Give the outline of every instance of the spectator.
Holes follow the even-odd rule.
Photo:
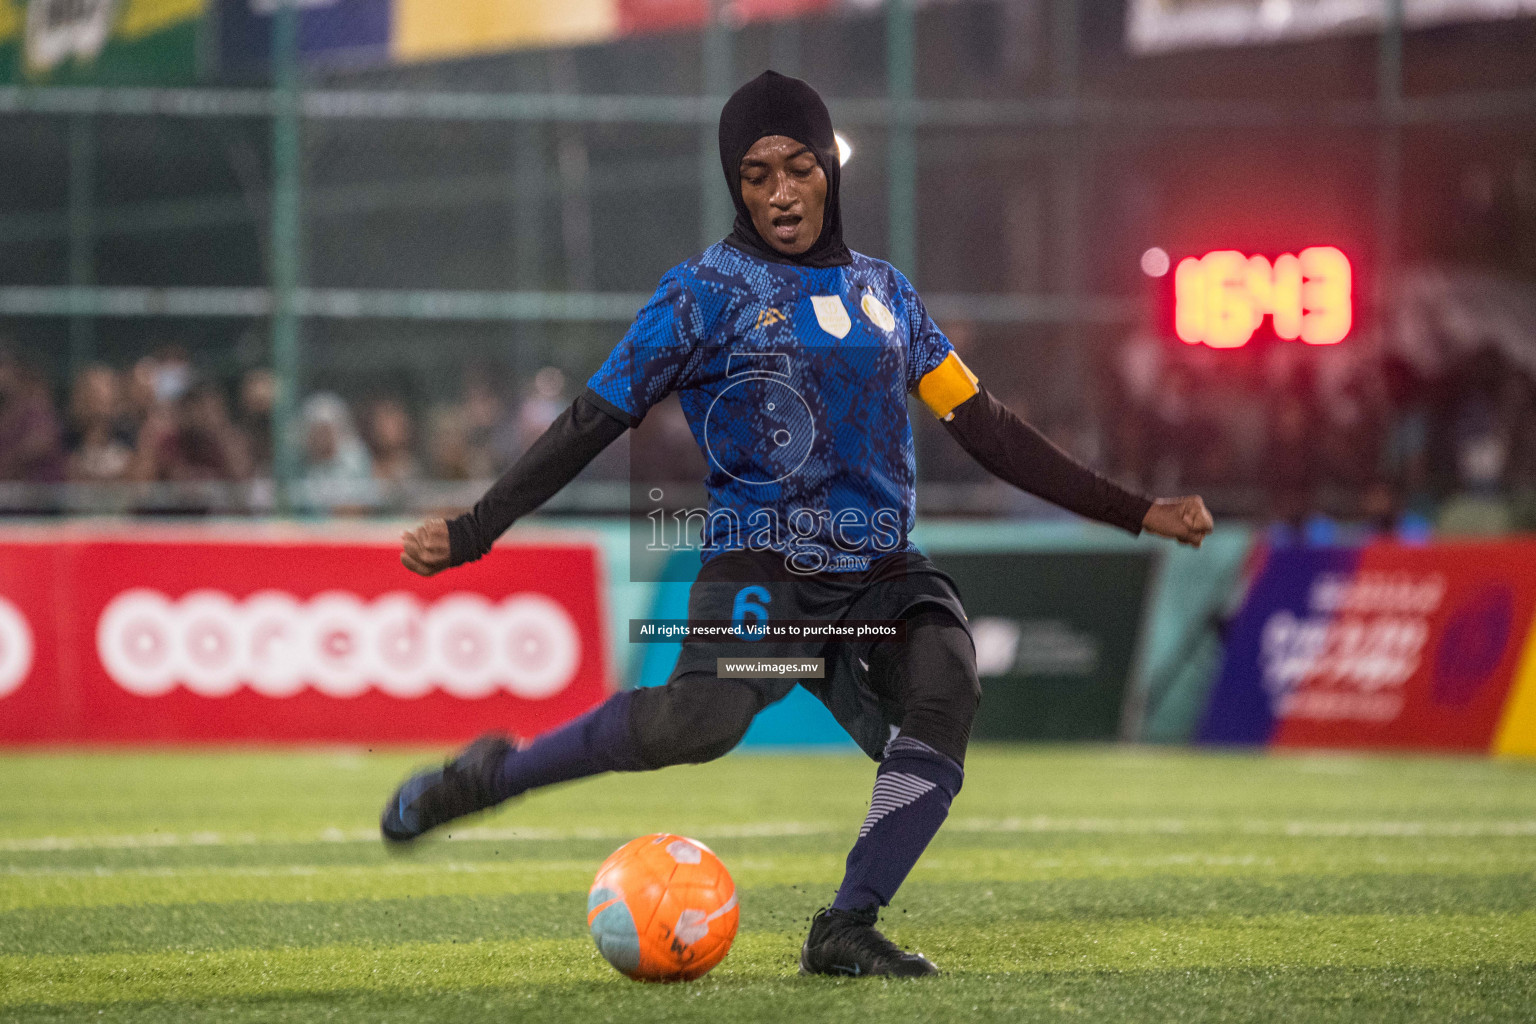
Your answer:
[[[1518,508],[1511,495],[1520,469],[1523,421],[1531,415],[1527,383],[1521,374],[1492,344],[1472,356],[1460,377],[1460,393],[1449,424],[1454,456],[1456,491],[1440,508],[1439,527],[1447,533],[1466,535],[1493,535],[1506,532],[1516,523]]]
[[[1487,495],[1495,493],[1503,479],[1509,456],[1508,440],[1502,431],[1491,396],[1477,395],[1462,403],[1451,429],[1455,443],[1458,490],[1465,492]]]
[[[1163,383],[1166,359],[1163,351],[1168,342],[1146,324],[1124,341],[1117,353],[1113,368],[1114,394],[1114,458],[1116,473],[1134,488],[1143,488],[1151,465],[1158,455],[1152,449],[1158,433],[1156,412]]]
[[[461,477],[442,477],[446,479],[483,479],[493,477],[511,465],[570,404],[565,392],[565,375],[557,367],[547,366],[537,372],[527,393],[511,413],[487,380],[490,374],[475,371],[466,377],[463,402],[453,417],[442,415],[434,419],[434,436],[439,437],[445,446],[442,460],[446,472],[466,474]],[[462,430],[463,451],[449,456],[448,451],[462,443],[454,436]]]
[[[168,409],[178,402],[192,384],[192,370],[184,352],[174,347],[163,347],[153,354],[136,361],[129,374],[127,393],[127,407],[137,426],[141,426],[158,410]]]
[[[420,474],[419,466],[412,450],[412,425],[408,412],[400,401],[389,397],[374,401],[369,409],[367,423],[369,447],[371,451],[374,479],[394,485],[407,483],[418,478]]]
[[[436,480],[459,481],[481,478],[476,475],[480,460],[471,445],[468,419],[463,408],[448,406],[434,410],[429,421],[428,454],[431,477]]]
[[[277,391],[276,378],[269,369],[257,368],[246,372],[241,381],[239,395],[239,425],[248,442],[253,470],[256,476],[267,478],[273,475],[272,421]]]
[[[467,450],[464,457],[468,478],[489,478],[510,466],[525,449],[521,441],[517,418],[508,412],[499,394],[488,382],[493,377],[489,372],[473,371],[466,378],[461,412]]]
[[[96,364],[84,368],[76,377],[70,399],[70,426],[68,438],[68,475],[71,480],[93,482],[115,481],[126,477],[132,463],[134,435],[131,423],[125,418],[121,382],[117,373],[105,365]]]
[[[192,389],[194,382],[194,371],[185,350],[175,345],[163,345],[149,358],[152,383],[157,401],[164,406],[177,403]]]
[[[536,372],[531,388],[519,407],[517,425],[519,453],[527,450],[571,402],[565,395],[565,376],[557,367],[547,366]]]
[[[238,481],[249,477],[251,466],[248,445],[243,435],[230,419],[223,389],[210,381],[189,386],[174,405],[162,404],[153,411],[140,429],[132,476],[141,481],[181,482]]]
[[[1409,363],[1394,357],[1383,359],[1380,369],[1385,398],[1389,411],[1381,440],[1378,463],[1380,475],[1390,482],[1400,510],[1424,517],[1431,511],[1429,446],[1431,413],[1426,383]]]
[[[66,461],[59,422],[47,384],[36,372],[7,353],[0,352],[0,479],[37,483],[59,482],[64,478]]]
[[[1319,352],[1328,371],[1320,375],[1321,460],[1330,484],[1357,498],[1357,510],[1366,515],[1363,504],[1377,483],[1377,471],[1381,458],[1381,443],[1387,415],[1382,382],[1373,362],[1358,359],[1347,349]]]
[[[1314,427],[1315,415],[1310,403],[1301,391],[1289,388],[1276,395],[1271,407],[1268,447],[1264,463],[1268,505],[1271,518],[1299,531],[1313,509],[1318,475],[1318,454]]]
[[[1536,380],[1523,372],[1518,378],[1520,385],[1517,394],[1512,387],[1506,394],[1503,414],[1509,427],[1510,452],[1506,474],[1506,486],[1511,498],[1515,528],[1524,531],[1536,531]]]
[[[1187,367],[1176,364],[1167,369],[1152,412],[1151,472],[1146,478],[1154,491],[1177,493],[1186,485],[1200,444],[1208,443],[1209,439],[1198,436],[1192,373]]]
[[[137,361],[124,375],[124,409],[135,435],[161,406],[155,387],[154,361],[146,357]]]
[[[1401,511],[1398,502],[1398,496],[1387,479],[1377,478],[1366,485],[1359,499],[1359,514],[1373,536],[1388,537],[1396,532]]]
[[[349,409],[341,397],[329,392],[320,392],[310,396],[304,403],[301,416],[304,430],[305,479],[310,482],[347,484],[370,480],[372,476],[371,460],[366,447],[358,435]]]

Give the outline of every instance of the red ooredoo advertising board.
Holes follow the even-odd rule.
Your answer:
[[[456,742],[494,728],[528,737],[555,727],[598,703],[610,692],[598,556],[594,545],[575,541],[499,547],[481,561],[426,580],[402,569],[395,543],[337,542],[319,535],[82,535],[61,530],[0,538],[0,742],[188,742],[221,741]]]

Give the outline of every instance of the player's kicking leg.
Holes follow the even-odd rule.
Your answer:
[[[499,767],[514,748],[509,738],[498,733],[480,738],[441,767],[419,772],[402,784],[386,805],[381,820],[381,832],[385,839],[394,842],[410,841],[431,829],[460,817],[488,808],[499,802],[495,780]]]
[[[937,968],[919,953],[904,952],[876,929],[879,911],[888,904],[945,819],[963,781],[963,758],[980,692],[970,635],[948,611],[924,610],[908,620],[906,644],[888,645],[871,667],[876,687],[893,695],[903,710],[900,734],[890,742],[878,768],[869,811],[847,861],[845,877],[832,906],[817,913],[802,950],[800,972],[809,974],[919,976],[937,974]]]
[[[611,771],[644,771],[681,763],[702,763],[722,756],[738,743],[758,711],[793,687],[765,680],[761,687],[699,673],[684,673],[665,686],[621,692],[581,717],[519,749],[504,735],[483,736],[439,768],[420,771],[402,784],[384,807],[380,829],[386,841],[405,843],[449,822],[492,807],[532,789]]]
[[[401,785],[385,806],[380,828],[385,840],[407,842],[448,822],[495,806],[530,789],[608,771],[637,770],[647,767],[637,759],[628,721],[635,692],[616,693],[598,707],[519,750],[504,734],[483,736],[441,767],[418,772]]]

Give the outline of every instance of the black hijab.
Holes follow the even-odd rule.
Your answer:
[[[719,142],[722,165],[736,211],[733,232],[724,240],[732,246],[770,262],[823,268],[851,264],[851,255],[843,241],[839,199],[840,162],[830,115],[819,95],[807,82],[768,70],[744,85],[729,98],[722,111],[719,127]],[[779,252],[759,236],[741,194],[740,164],[744,156],[759,139],[781,134],[810,148],[826,175],[828,187],[820,235],[807,251],[795,257]]]

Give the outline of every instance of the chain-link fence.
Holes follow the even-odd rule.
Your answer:
[[[1405,269],[1462,248],[1519,276],[1531,213],[1512,212],[1506,231],[1457,222],[1468,197],[1521,153],[1536,158],[1536,75],[1455,59],[1518,50],[1531,31],[1471,27],[1455,40],[1403,34],[1389,4],[1384,32],[1295,46],[1144,58],[1126,54],[1121,16],[1070,1],[923,5],[902,1],[775,22],[736,24],[719,3],[707,26],[576,48],[522,50],[428,64],[346,67],[300,61],[297,14],[276,4],[268,60],[223,65],[187,88],[0,86],[0,344],[4,344],[0,507],[37,512],[421,510],[462,505],[511,462],[581,387],[666,269],[730,229],[714,136],[720,102],[738,82],[769,65],[813,80],[853,149],[843,180],[849,242],[904,268],[987,385],[1080,455],[1146,487],[1203,487],[1225,510],[1266,515],[1279,503],[1268,473],[1294,411],[1269,409],[1277,377],[1307,379],[1307,430],[1332,430],[1331,377],[1361,376],[1355,412],[1374,454],[1298,475],[1312,505],[1360,516],[1376,481],[1411,469],[1390,463],[1398,422],[1424,394],[1386,395],[1377,359],[1386,346]],[[1171,279],[1145,277],[1137,259],[1153,245],[1177,258],[1217,247],[1276,253],[1311,244],[1338,244],[1355,259],[1357,315],[1347,370],[1305,365],[1281,342],[1226,354],[1180,345],[1169,331]],[[664,407],[556,501],[555,509],[623,511],[631,450],[657,450],[662,463],[687,464],[693,445],[676,409]],[[928,508],[996,514],[1041,512],[986,480],[932,425],[915,419]]]

